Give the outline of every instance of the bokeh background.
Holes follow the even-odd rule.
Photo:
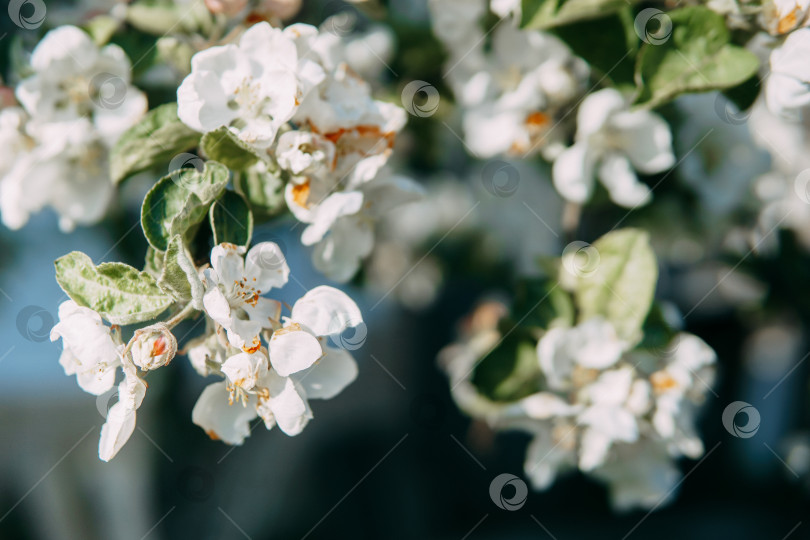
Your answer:
[[[392,28],[397,46],[379,75],[392,100],[409,80],[426,80],[439,89],[443,103],[437,116],[413,117],[398,147],[396,167],[426,184],[445,186],[445,197],[427,211],[460,216],[427,235],[419,253],[404,270],[386,258],[377,263],[404,279],[429,264],[444,278],[430,281],[428,305],[402,305],[413,291],[368,285],[369,270],[348,287],[366,316],[367,334],[363,347],[354,352],[361,368],[357,381],[333,401],[313,403],[314,421],[296,438],[258,427],[242,448],[212,441],[189,420],[193,404],[205,384],[181,357],[149,378],[150,393],[138,415],[138,428],[125,448],[110,464],[97,460],[97,440],[108,404],[82,392],[57,364],[61,346],[47,338],[63,295],[53,277],[52,260],[74,249],[86,251],[94,260],[118,260],[140,266],[146,244],[139,227],[140,200],[154,178],[138,178],[125,186],[119,206],[100,226],[59,234],[54,214],[37,215],[21,232],[0,231],[0,539],[157,539],[507,538],[760,539],[809,538],[810,444],[808,410],[807,326],[810,319],[810,259],[790,232],[780,232],[775,248],[763,253],[728,249],[715,226],[733,206],[737,223],[752,221],[744,201],[754,169],[768,170],[768,154],[742,151],[718,163],[719,149],[750,143],[744,126],[730,124],[714,113],[715,95],[692,96],[662,110],[679,134],[681,149],[708,135],[707,141],[675,175],[656,188],[656,208],[632,213],[596,201],[571,238],[560,227],[562,203],[549,183],[548,167],[538,161],[509,164],[517,175],[516,189],[506,197],[488,190],[483,163],[469,159],[453,128],[452,101],[442,84],[443,51],[430,32],[424,1],[390,0],[376,16]],[[461,414],[450,398],[448,381],[435,361],[439,350],[455,338],[459,321],[481,298],[506,296],[518,275],[531,271],[536,255],[558,255],[570,240],[592,241],[618,222],[650,228],[662,268],[657,295],[686,314],[684,326],[718,351],[719,373],[699,422],[707,453],[702,460],[679,463],[685,475],[675,502],[650,512],[613,513],[603,486],[576,473],[560,480],[546,493],[531,492],[524,506],[516,511],[501,510],[490,497],[490,482],[501,473],[522,474],[526,435],[494,432]],[[279,296],[289,303],[325,280],[313,269],[292,222],[281,221],[257,227],[253,242],[268,240],[282,244],[295,277]],[[7,77],[14,57],[38,41],[37,31],[21,31],[0,12],[0,68]],[[753,437],[739,438],[722,427],[721,413],[733,401],[746,401],[760,413],[760,426]],[[48,1],[49,25],[79,21],[95,6]],[[316,24],[337,11],[355,9],[341,2],[306,2],[298,19]],[[420,214],[410,209],[389,224],[394,233],[407,234]],[[171,93],[150,92],[150,104],[173,100]],[[201,329],[188,321],[176,333],[191,336]]]

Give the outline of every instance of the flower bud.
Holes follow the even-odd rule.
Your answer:
[[[130,343],[130,350],[134,364],[143,370],[153,370],[168,364],[175,357],[177,350],[177,340],[165,324],[160,323],[137,330]]]

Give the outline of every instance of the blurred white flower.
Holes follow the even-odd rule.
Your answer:
[[[465,141],[472,153],[484,158],[505,154],[524,155],[539,152],[551,159],[562,150],[568,127],[565,111],[586,88],[589,68],[583,60],[574,56],[563,42],[551,34],[533,30],[522,30],[510,24],[499,24],[492,33],[491,48],[486,48],[484,38],[475,39],[481,32],[478,17],[457,15],[456,25],[467,24],[466,31],[457,36],[443,34],[441,17],[454,13],[455,3],[448,0],[434,0],[430,5],[434,14],[434,31],[449,49],[450,55],[446,76],[462,109]],[[491,7],[502,17],[520,8],[512,2],[499,2]]]
[[[807,22],[808,8],[810,8],[810,0],[764,0],[762,6],[759,17],[760,25],[773,36],[782,35],[802,26],[806,26]]]
[[[20,82],[16,90],[17,99],[31,116],[38,122],[60,122],[86,118],[90,120],[100,136],[100,141],[111,146],[123,132],[135,124],[145,114],[147,107],[146,97],[141,91],[131,85],[130,63],[124,51],[116,45],[112,44],[99,49],[87,33],[73,26],[63,26],[48,32],[31,54],[31,67],[34,73]]]
[[[803,28],[788,35],[780,46],[773,50],[770,56],[770,64],[771,72],[766,81],[765,94],[768,107],[772,113],[778,115],[793,119],[798,118],[802,109],[810,103],[810,67],[806,61],[810,53],[810,28]]]
[[[611,492],[613,505],[618,508],[651,508],[660,504],[665,495],[672,492],[681,476],[673,461],[681,456],[696,458],[703,454],[703,445],[694,428],[696,411],[714,378],[715,352],[699,338],[685,333],[677,334],[667,346],[655,351],[637,348],[617,339],[611,324],[601,319],[591,319],[571,328],[554,328],[545,332],[537,344],[538,362],[542,378],[538,381],[539,391],[517,400],[507,402],[493,401],[480,393],[472,382],[474,369],[478,361],[500,343],[501,335],[497,328],[498,319],[506,314],[505,308],[494,310],[485,303],[476,310],[472,323],[461,340],[442,351],[440,359],[451,379],[453,398],[464,411],[500,430],[515,429],[526,431],[534,437],[526,453],[525,472],[536,489],[547,489],[561,473],[576,468],[606,482]]]
[[[564,198],[577,203],[585,203],[593,194],[595,177],[599,177],[614,202],[622,206],[631,207],[645,204],[652,198],[649,188],[638,180],[633,168],[647,175],[664,171],[676,164],[672,148],[672,139],[668,124],[658,115],[647,110],[630,111],[622,94],[615,89],[604,89],[589,95],[581,104],[577,116],[577,130],[575,144],[558,156],[553,165],[553,179],[555,187]]]
[[[423,195],[420,186],[410,179],[399,176],[385,176],[363,184],[352,190],[334,192],[318,199],[318,194],[309,192],[311,183],[299,184],[288,183],[285,194],[288,206],[300,221],[308,224],[300,239],[304,245],[315,246],[313,253],[313,263],[317,269],[333,280],[343,282],[348,281],[357,272],[363,259],[371,253],[374,243],[374,224],[384,215],[393,208],[419,199]],[[321,184],[319,188],[322,194],[327,188]]]
[[[245,256],[245,247],[225,243],[214,247],[211,253],[211,267],[204,272],[206,291],[203,300],[205,311],[214,321],[225,329],[230,343],[246,352],[256,352],[260,346],[259,334],[262,328],[272,328],[272,321],[279,321],[281,306],[278,301],[261,297],[273,288],[280,288],[286,284],[289,274],[289,269],[283,254],[276,243],[265,242],[253,246]]]
[[[16,89],[16,96],[24,110],[11,106],[0,111],[0,141],[4,143],[2,153],[9,153],[0,166],[0,208],[3,224],[17,230],[26,224],[31,215],[50,205],[57,213],[61,230],[68,232],[78,224],[86,225],[99,221],[105,213],[114,191],[108,172],[108,150],[122,133],[140,120],[147,108],[145,95],[130,84],[130,63],[122,49],[114,44],[99,49],[85,32],[73,26],[63,26],[49,32],[35,48],[31,57],[32,74],[20,82]]]

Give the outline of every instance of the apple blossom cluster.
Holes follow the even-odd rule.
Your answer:
[[[511,403],[495,402],[482,395],[475,387],[470,376],[477,362],[494,348],[503,337],[496,325],[507,309],[498,302],[482,303],[470,318],[462,340],[442,351],[441,360],[450,378],[456,403],[471,416],[484,420],[496,430],[522,430],[533,437],[525,459],[525,473],[536,490],[548,489],[565,472],[577,469],[605,482],[609,488],[613,505],[618,509],[655,507],[670,498],[681,476],[674,462],[680,457],[698,458],[705,451],[694,427],[696,411],[714,378],[715,353],[702,340],[688,333],[679,333],[661,350],[645,350],[617,337],[614,327],[604,319],[596,317],[569,328],[557,327],[547,330],[537,342],[532,359],[538,369],[540,390]]]
[[[681,476],[675,462],[679,457],[699,458],[705,450],[695,427],[696,413],[714,379],[716,354],[704,341],[689,333],[676,331],[659,306],[652,304],[656,261],[648,247],[645,233],[628,229],[609,233],[591,245],[565,252],[557,264],[556,276],[522,283],[511,308],[496,300],[482,302],[462,326],[460,340],[442,350],[439,360],[450,380],[451,392],[460,409],[496,430],[521,430],[533,437],[525,459],[525,473],[537,490],[548,489],[560,475],[575,468],[607,483],[615,508],[656,508],[671,497]]]
[[[563,41],[548,32],[518,28],[521,3],[493,1],[488,7],[484,1],[433,0],[429,3],[433,16],[433,31],[450,52],[445,74],[461,109],[466,146],[476,156],[486,158],[501,155],[528,156],[537,153],[553,163],[552,175],[555,188],[567,200],[581,205],[592,198],[596,177],[600,180],[615,203],[626,208],[647,204],[651,197],[650,189],[639,180],[636,173],[653,174],[669,170],[675,163],[669,126],[658,114],[647,110],[630,110],[630,98],[613,87],[595,91],[589,84],[590,68],[585,61],[575,55]],[[488,9],[500,18],[492,29],[485,33],[481,22]],[[491,32],[491,47],[487,47],[487,38]],[[574,145],[567,143],[573,137]]]
[[[178,352],[178,340],[171,330],[185,318],[204,316],[206,332],[186,343],[182,349],[199,375],[221,379],[206,386],[191,413],[192,421],[213,439],[238,446],[251,432],[250,421],[260,417],[267,430],[276,426],[289,436],[298,435],[312,418],[309,399],[331,399],[357,378],[357,366],[349,351],[330,345],[329,338],[363,323],[358,306],[344,293],[327,285],[311,289],[293,305],[288,316],[282,316],[282,304],[263,295],[286,285],[290,270],[277,244],[265,241],[249,249],[224,242],[212,248],[209,267],[193,269],[201,286],[193,298],[168,320],[136,329],[128,343],[123,342],[119,324],[108,326],[103,322],[119,318],[81,305],[71,298],[59,306],[59,321],[51,331],[51,339],[64,342],[60,363],[68,375],[76,375],[79,386],[89,394],[100,395],[110,392],[122,372],[117,392],[118,401],[109,409],[99,443],[99,457],[107,462],[118,453],[136,428],[136,412],[144,400],[149,372],[168,366]],[[61,284],[83,302],[95,294],[63,280]]]
[[[212,47],[192,57],[191,72],[178,89],[178,116],[189,127],[203,133],[225,128],[260,157],[259,167],[280,169],[289,179],[284,189],[284,197],[288,209],[304,226],[300,242],[313,248],[313,262],[317,269],[333,280],[346,282],[354,275],[374,246],[374,222],[391,208],[420,198],[422,189],[410,179],[395,175],[385,168],[397,134],[406,123],[406,113],[401,107],[373,99],[370,86],[349,67],[340,36],[308,25],[294,24],[282,30],[261,22],[247,30],[236,44]]]
[[[63,26],[48,32],[31,53],[29,72],[15,88],[16,104],[0,109],[0,216],[4,225],[16,230],[25,225],[31,215],[46,207],[52,207],[59,216],[59,227],[68,232],[78,224],[94,224],[103,217],[113,196],[113,186],[109,180],[108,167],[109,150],[122,133],[137,123],[147,111],[146,95],[130,84],[130,62],[124,50],[113,43],[99,48],[87,33],[74,26]]]

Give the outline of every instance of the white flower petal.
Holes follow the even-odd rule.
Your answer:
[[[250,421],[256,417],[256,399],[254,395],[250,395],[246,407],[239,401],[229,406],[227,386],[225,382],[209,384],[203,391],[197,401],[192,411],[192,422],[203,429],[209,437],[215,440],[219,439],[228,444],[235,445],[241,445],[250,434]]]
[[[231,307],[227,299],[219,288],[215,287],[208,290],[203,297],[203,303],[206,313],[216,322],[227,329],[232,325]]]
[[[630,208],[647,204],[651,198],[651,191],[646,185],[639,181],[628,159],[617,153],[612,153],[604,156],[599,167],[599,178],[608,190],[611,199],[618,205]]]
[[[273,368],[280,376],[285,377],[310,367],[323,355],[323,350],[318,339],[307,331],[301,329],[300,325],[294,323],[274,332],[270,340],[268,347],[270,355],[270,361]]]
[[[265,375],[268,369],[268,361],[266,357],[263,353],[259,352],[252,353],[242,352],[227,359],[223,364],[221,369],[234,386],[242,387],[245,391],[253,389],[257,382],[257,380]]]
[[[274,242],[262,242],[252,247],[245,258],[245,266],[244,275],[247,279],[247,284],[255,289],[260,290],[263,295],[273,288],[281,288],[287,283],[290,271],[281,248]]]
[[[238,117],[238,112],[228,108],[228,98],[221,86],[217,75],[210,72],[204,71],[202,72],[193,72],[186,77],[177,90],[178,116],[181,121],[194,130],[201,132],[212,131],[222,126],[227,126]]]
[[[271,370],[265,379],[270,397],[262,407],[269,407],[275,421],[283,432],[290,436],[294,436],[300,433],[312,417],[312,413],[306,400],[300,393],[292,379],[280,376]]]
[[[126,407],[122,402],[118,402],[110,408],[107,415],[107,419],[101,430],[99,445],[99,458],[106,462],[110,461],[121,449],[131,436],[136,426],[136,415],[135,411]]]
[[[335,288],[327,286],[319,286],[309,291],[294,304],[291,313],[291,319],[307,328],[318,336],[327,336],[341,333],[348,328],[357,326],[363,322],[362,314],[354,301],[343,292]]]
[[[563,198],[576,203],[583,203],[590,199],[594,185],[594,159],[586,143],[576,143],[561,153],[554,162],[552,169],[552,174],[554,186]]]
[[[669,126],[663,118],[651,111],[629,111],[615,114],[611,119],[612,128],[619,130],[618,138],[621,144],[621,148],[637,170],[645,174],[651,174],[664,171],[674,166],[676,160],[672,148],[672,137]]]
[[[577,141],[584,140],[591,135],[595,134],[603,130],[607,123],[615,113],[625,110],[627,106],[625,99],[619,91],[611,88],[607,88],[588,95],[583,101],[580,106],[577,113]]]
[[[324,356],[311,367],[295,373],[292,377],[304,391],[308,399],[332,399],[356,379],[358,372],[357,363],[348,351],[326,346],[324,350]]]
[[[360,211],[363,203],[363,196],[362,192],[356,191],[344,192],[334,193],[318,205],[315,211],[313,222],[304,231],[302,235],[301,240],[304,245],[312,245],[320,241],[334,224],[340,217],[355,214]]]

